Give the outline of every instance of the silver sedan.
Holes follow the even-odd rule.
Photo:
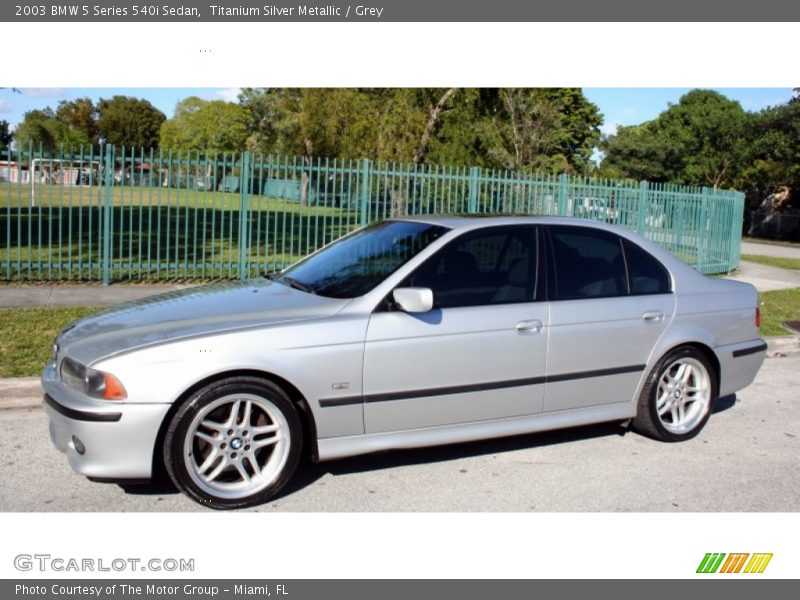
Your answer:
[[[78,473],[101,480],[148,479],[165,470],[177,486],[191,498],[213,508],[237,508],[265,502],[287,482],[304,454],[320,461],[378,451],[476,440],[614,420],[628,421],[642,434],[671,443],[695,437],[708,420],[715,400],[751,384],[764,359],[766,344],[760,339],[756,290],[751,285],[707,278],[655,244],[625,230],[591,221],[541,217],[419,217],[381,222],[358,230],[281,272],[253,280],[195,288],[122,305],[74,323],[60,333],[42,379],[52,439]]]

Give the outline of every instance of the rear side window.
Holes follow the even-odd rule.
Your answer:
[[[618,236],[604,231],[581,227],[550,227],[550,242],[552,261],[555,268],[553,283],[555,288],[553,296],[559,300],[613,297],[628,295],[628,286],[625,263],[621,240]]]
[[[623,240],[630,282],[631,294],[636,295],[658,294],[669,293],[671,289],[670,277],[666,269],[658,260],[635,244],[627,240]]]

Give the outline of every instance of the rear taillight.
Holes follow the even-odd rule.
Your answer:
[[[755,324],[757,328],[760,328],[761,322],[761,318],[760,307],[757,307],[755,311]]]

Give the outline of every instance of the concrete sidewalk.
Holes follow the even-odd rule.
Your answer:
[[[106,286],[96,283],[84,284],[0,285],[0,308],[46,306],[78,306],[111,305],[172,291],[196,286],[198,284],[115,284]]]
[[[757,255],[784,258],[791,258],[800,259],[800,244],[792,246],[788,245],[783,245],[771,244],[743,241],[741,247],[741,254]]]
[[[726,279],[745,282],[754,285],[759,292],[761,292],[800,287],[800,271],[786,269],[742,261],[739,270],[735,275],[727,276]]]

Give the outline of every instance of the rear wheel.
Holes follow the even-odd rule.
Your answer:
[[[703,353],[691,346],[684,346],[671,351],[661,359],[650,374],[640,396],[637,414],[632,424],[637,431],[658,440],[672,442],[687,440],[697,435],[705,425],[709,417],[718,393],[718,384],[715,372],[709,361]]]
[[[249,377],[236,377],[213,383],[192,395],[175,414],[168,428],[164,444],[165,464],[172,481],[188,496],[201,504],[219,509],[241,508],[262,503],[274,496],[290,478],[299,461],[302,445],[302,426],[296,409],[282,389],[271,382]]]

